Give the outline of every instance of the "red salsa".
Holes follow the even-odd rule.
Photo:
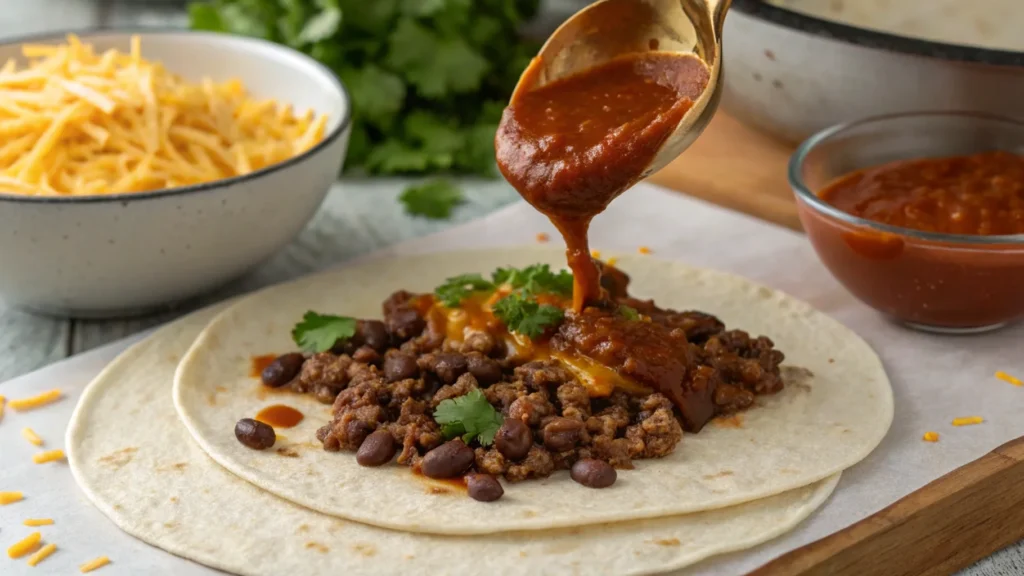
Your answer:
[[[573,308],[578,311],[601,297],[597,268],[591,258],[587,237],[590,221],[616,197],[639,180],[659,150],[709,82],[707,65],[695,57],[670,53],[633,53],[537,88],[532,87],[540,71],[539,60],[532,62],[519,86],[503,116],[496,138],[496,153],[499,169],[520,195],[551,220],[566,240],[568,263],[575,277]]]
[[[1024,234],[1024,156],[999,151],[966,156],[899,161],[859,171],[843,177],[820,192],[820,197],[844,212],[876,222],[928,232],[971,235],[1003,235]]]

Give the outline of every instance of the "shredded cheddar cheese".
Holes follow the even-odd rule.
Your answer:
[[[618,261],[618,258],[614,257],[610,257],[606,262],[607,265],[610,266],[614,267]]]
[[[41,464],[63,459],[66,457],[62,450],[52,450],[38,453],[33,455],[32,460],[37,464]]]
[[[984,422],[984,418],[977,416],[973,416],[969,417],[962,417],[954,418],[952,422],[952,426],[963,426],[979,424]]]
[[[923,434],[923,440],[929,442],[938,442],[939,438],[939,434],[933,431],[929,431]]]
[[[6,505],[20,501],[23,499],[23,492],[14,492],[10,491],[8,492],[0,492],[0,505]]]
[[[28,558],[27,563],[28,565],[33,567],[48,557],[56,551],[56,544],[50,543],[44,546],[34,554]]]
[[[27,398],[10,400],[8,404],[11,408],[17,411],[22,411],[37,408],[51,403],[57,400],[61,397],[61,393],[59,389],[55,389],[40,394],[36,396]]]
[[[41,540],[41,533],[37,531],[31,534],[8,548],[7,553],[10,558],[16,559],[26,555],[33,551],[38,545]]]
[[[81,565],[79,569],[81,573],[86,573],[91,572],[106,565],[110,563],[109,557],[102,556],[85,563]]]
[[[21,430],[21,436],[31,443],[36,446],[42,446],[44,442],[31,428],[26,427]]]
[[[6,403],[6,397],[2,395],[0,395],[0,421],[2,421],[3,417],[4,410]]]
[[[549,241],[549,235],[545,233],[541,232],[536,234],[536,241],[540,243],[544,243]]]
[[[647,246],[641,246],[637,248],[639,253],[644,255],[651,254],[652,250]]]
[[[592,250],[591,252],[591,256],[595,259],[600,259],[601,257],[601,252],[598,250]]]
[[[27,519],[23,521],[23,526],[35,527],[47,525],[54,525],[54,520],[47,518],[42,519]]]
[[[239,80],[188,82],[166,70],[161,64],[142,59],[140,38],[133,35],[129,54],[111,50],[100,53],[70,34],[62,45],[23,45],[22,54],[29,62],[22,70],[13,59],[0,69],[0,191],[28,195],[57,196],[139,192],[201,183],[245,174],[283,161],[305,152],[323,139],[328,119],[311,111],[297,115],[290,106],[271,100],[253,100]]]
[[[1024,381],[1009,374],[1005,372],[1001,371],[995,372],[995,377],[999,379],[1007,382],[1015,386],[1024,386]]]

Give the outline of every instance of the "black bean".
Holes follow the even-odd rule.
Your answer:
[[[391,461],[396,451],[396,446],[391,433],[386,430],[380,429],[367,436],[362,442],[357,452],[356,458],[358,463],[363,466],[375,467],[383,465]]]
[[[464,355],[457,353],[449,353],[443,352],[435,354],[430,369],[437,374],[441,381],[447,384],[453,384],[464,373],[468,370],[468,363],[467,359]]]
[[[533,443],[532,433],[527,425],[518,419],[506,418],[495,436],[495,446],[502,455],[511,460],[520,460],[526,457]]]
[[[426,326],[426,320],[414,309],[407,306],[400,306],[390,310],[385,310],[385,321],[388,332],[397,340],[404,342],[420,334]]]
[[[466,479],[469,496],[477,501],[486,502],[495,501],[503,496],[504,490],[500,483],[494,476],[487,474],[469,474]]]
[[[592,488],[602,488],[610,486],[616,481],[617,474],[614,468],[609,464],[601,460],[588,458],[579,460],[573,464],[570,473],[572,479],[577,482],[585,486]]]
[[[422,460],[421,471],[427,477],[440,479],[458,477],[465,473],[475,461],[474,451],[465,444],[460,438],[456,438],[426,453]]]
[[[269,387],[276,388],[286,385],[296,377],[301,369],[305,359],[302,353],[290,353],[278,357],[262,370],[261,377],[263,384]]]
[[[384,352],[390,343],[390,337],[384,322],[377,320],[358,320],[356,327],[356,334],[361,342],[379,352]]]
[[[468,370],[477,380],[480,384],[485,386],[498,382],[502,376],[502,372],[501,365],[495,360],[479,353],[472,353],[467,356],[467,364]]]
[[[371,364],[377,362],[380,358],[380,354],[373,348],[368,345],[362,345],[352,353],[352,358],[354,361],[367,364]]]
[[[364,421],[356,419],[347,423],[345,430],[349,445],[354,446],[361,446],[365,440],[373,431],[372,427]]]
[[[273,446],[276,440],[276,435],[272,427],[262,422],[249,418],[243,418],[237,422],[234,432],[237,439],[244,445],[252,449],[259,450],[263,450]]]
[[[385,356],[383,367],[384,376],[388,382],[395,382],[406,379],[418,377],[419,373],[419,369],[417,365],[416,357],[412,354],[399,352]]]
[[[543,442],[545,447],[554,452],[564,452],[573,449],[579,440],[582,426],[582,422],[571,418],[567,418],[560,417],[552,420],[543,428]]]

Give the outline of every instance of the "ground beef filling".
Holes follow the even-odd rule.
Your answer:
[[[748,408],[756,395],[778,392],[783,386],[778,367],[784,357],[765,336],[755,338],[740,330],[727,330],[718,319],[706,314],[658,309],[652,302],[633,299],[626,294],[627,275],[605,268],[611,303],[569,315],[551,339],[552,349],[580,352],[659,392],[636,396],[617,390],[603,398],[590,398],[585,387],[558,360],[518,361],[508,356],[505,346],[491,334],[478,332],[458,341],[446,338],[444,325],[425,311],[414,293],[396,292],[383,305],[384,321],[358,321],[355,336],[329,352],[308,355],[288,385],[296,392],[311,394],[323,403],[332,403],[333,420],[316,433],[325,450],[359,452],[359,463],[376,466],[393,459],[422,471],[425,465],[442,476],[472,476],[481,500],[501,497],[490,480],[473,475],[492,475],[512,482],[545,477],[558,470],[571,470],[574,480],[599,488],[614,481],[615,469],[631,469],[635,459],[660,458],[673,453],[685,430],[698,432],[712,417]],[[440,402],[467,394],[477,388],[505,420],[491,445],[465,444],[459,439],[446,441],[432,415]],[[649,318],[649,322],[628,321],[614,310],[624,303]]]

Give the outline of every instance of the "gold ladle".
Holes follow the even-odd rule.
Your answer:
[[[641,176],[646,177],[674,160],[699,136],[716,111],[722,90],[721,40],[724,19],[732,0],[600,0],[574,14],[551,35],[539,52],[540,69],[521,78],[514,92],[534,89],[558,79],[578,73],[625,54],[650,51],[673,52],[696,56],[706,64],[710,73],[708,85],[660,149]]]

